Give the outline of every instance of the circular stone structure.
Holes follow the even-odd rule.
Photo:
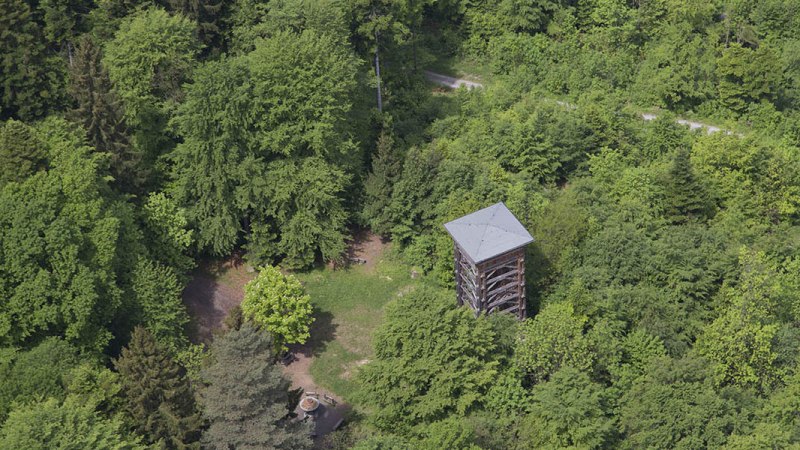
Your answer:
[[[300,409],[306,413],[310,413],[316,411],[319,407],[320,403],[318,399],[313,397],[307,396],[301,400],[300,405]]]

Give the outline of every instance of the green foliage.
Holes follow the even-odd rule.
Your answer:
[[[104,450],[143,450],[148,447],[141,444],[139,439],[127,434],[123,422],[118,418],[109,419],[96,412],[91,404],[83,404],[80,398],[70,397],[63,403],[55,399],[50,399],[18,408],[13,411],[0,430],[0,447],[36,450],[64,450],[80,448]]]
[[[778,442],[782,441],[796,443],[800,440],[800,423],[795,413],[798,409],[800,382],[798,375],[794,375],[788,379],[785,387],[774,392],[757,414],[755,430],[749,437],[740,435],[736,440],[732,438],[729,444],[741,440],[740,449],[751,444],[753,449],[757,446],[751,442],[768,441],[770,437]]]
[[[723,308],[719,317],[709,325],[697,343],[698,351],[712,362],[715,378],[721,384],[733,383],[742,386],[753,386],[763,389],[769,388],[782,378],[785,368],[778,364],[776,348],[779,326],[776,320],[781,305],[791,305],[797,302],[797,294],[787,290],[787,275],[762,252],[752,253],[742,249],[739,262],[742,271],[736,286],[726,286],[720,293]]]
[[[360,415],[349,417],[351,435],[381,432],[357,444],[360,448],[720,448],[784,448],[800,443],[795,402],[800,342],[800,145],[800,10],[794,1],[582,0],[577,1],[337,0],[0,0],[0,358],[0,417],[14,410],[0,437],[2,447],[138,448],[126,431],[147,429],[146,444],[163,447],[197,446],[199,423],[189,400],[163,406],[177,395],[189,398],[179,361],[199,387],[210,376],[208,447],[308,447],[307,430],[287,419],[289,397],[271,353],[289,342],[311,340],[316,356],[310,370],[316,382],[354,403]],[[206,354],[203,346],[188,346],[180,292],[201,253],[224,257],[241,248],[248,263],[298,269],[345,257],[349,225],[365,225],[393,241],[393,249],[430,283],[452,287],[452,243],[441,224],[498,201],[504,201],[537,239],[526,254],[529,311],[541,311],[518,326],[493,318],[474,318],[428,287],[409,293],[408,268],[379,265],[298,275],[314,298],[274,269],[269,289],[251,285],[243,309],[230,315],[231,341],[216,340],[221,350]],[[137,324],[151,331],[150,362],[121,376],[102,367]],[[426,68],[477,80],[484,88],[449,91],[426,83]],[[696,131],[680,119],[714,123],[723,132]],[[180,378],[176,388],[157,386],[163,370]],[[312,301],[321,333],[308,337]],[[246,318],[273,334],[278,345],[253,330]],[[373,343],[369,331],[379,326],[387,303],[386,322]],[[373,107],[376,87],[384,100],[380,112]],[[131,395],[143,406],[131,415]],[[51,117],[64,115],[83,130]]]
[[[763,45],[754,50],[744,47],[738,43],[732,43],[722,51],[721,57],[716,60],[716,74],[720,79],[718,87],[720,101],[733,111],[743,112],[747,103],[763,100],[771,100],[777,93],[780,82],[780,75],[779,62],[777,56],[769,46]]]
[[[107,187],[99,172],[104,161],[88,147],[82,137],[63,120],[50,120],[37,127],[38,140],[48,157],[49,170],[36,173],[20,183],[8,183],[0,193],[0,290],[6,299],[0,306],[0,341],[7,345],[22,343],[38,337],[57,334],[84,348],[103,349],[112,336],[107,326],[121,305],[121,290],[116,281],[116,270],[123,265],[117,252],[124,232],[123,223],[116,215],[118,207],[107,199]]]
[[[665,215],[674,222],[681,222],[695,218],[702,219],[708,209],[707,200],[707,195],[704,191],[702,184],[697,180],[692,167],[688,151],[680,149],[675,156],[667,176],[667,185],[665,191],[666,198]]]
[[[178,145],[172,156],[175,198],[181,206],[185,206],[187,217],[197,231],[197,246],[218,255],[228,254],[236,244],[240,227],[240,212],[235,200],[236,180],[240,179],[240,166],[248,153],[248,135],[241,131],[247,128],[242,120],[249,115],[250,93],[244,88],[248,76],[246,67],[240,60],[223,60],[219,62],[210,62],[195,71],[195,82],[187,87],[186,100],[178,110],[175,122],[184,142]],[[216,111],[220,119],[209,120],[207,111]]]
[[[256,221],[251,225],[252,231],[247,247],[250,260],[257,264],[267,263],[279,256],[283,256],[282,265],[291,268],[302,268],[312,266],[318,254],[326,261],[338,260],[346,250],[344,229],[347,218],[341,199],[348,179],[342,170],[318,157],[295,159],[280,159],[269,164],[260,182],[256,185],[253,197],[246,200],[248,207],[262,209],[256,215]],[[280,238],[276,241],[272,230],[280,230]],[[265,204],[262,199],[267,198],[272,200]]]
[[[240,330],[233,330],[215,340],[211,348],[213,363],[202,370],[202,376],[207,385],[201,396],[205,416],[211,424],[203,435],[203,447],[218,450],[236,448],[306,449],[311,448],[307,427],[300,422],[286,420],[288,413],[288,391],[290,384],[281,374],[281,369],[275,364],[274,343],[266,333],[249,324],[244,324]]]
[[[413,291],[396,300],[388,306],[385,321],[375,336],[375,358],[358,373],[363,388],[359,395],[361,401],[377,409],[370,418],[380,429],[398,431],[406,430],[415,425],[435,422],[451,415],[462,416],[479,406],[497,374],[498,362],[494,360],[495,332],[486,317],[475,318],[467,308],[456,308],[453,299],[431,288],[419,287]]]
[[[104,48],[103,64],[106,68],[117,93],[125,104],[126,116],[137,126],[142,119],[142,115],[149,109],[160,109],[170,102],[177,101],[181,96],[181,86],[189,77],[199,45],[194,35],[194,25],[187,19],[179,15],[172,16],[163,10],[155,7],[135,13],[123,20],[113,40],[107,42]]]
[[[524,376],[517,367],[512,366],[498,374],[486,394],[484,402],[486,409],[497,415],[503,415],[510,411],[525,412],[529,412],[531,403],[531,394],[529,390],[524,387]]]
[[[24,0],[3,0],[0,4],[0,119],[15,117],[25,120],[31,120],[43,118],[50,108],[60,106],[64,96],[64,70],[58,59],[49,54],[34,12]]]
[[[90,2],[86,0],[43,0],[38,6],[43,12],[44,25],[43,30],[44,34],[48,41],[61,45],[68,44],[77,35],[86,30],[86,16],[92,6]]]
[[[534,384],[548,380],[550,376],[563,367],[571,367],[583,371],[591,367],[593,356],[587,339],[584,335],[584,328],[587,318],[575,314],[573,306],[568,303],[557,303],[547,305],[532,319],[528,319],[520,329],[518,341],[515,352],[515,362]]]
[[[350,51],[333,37],[309,30],[298,34],[283,32],[260,42],[246,58],[253,81],[253,101],[251,113],[258,117],[256,138],[262,151],[269,154],[291,156],[309,156],[313,155],[347,159],[353,151],[353,145],[344,134],[347,130],[347,118],[352,104],[351,95],[356,86],[355,74],[357,62]]]
[[[196,23],[197,28],[196,32],[201,42],[207,45],[211,44],[218,46],[222,44],[221,37],[222,30],[220,28],[221,22],[224,18],[225,6],[225,2],[217,0],[168,0],[160,3],[169,5],[170,10],[178,13],[190,19]]]
[[[174,352],[181,350],[188,346],[188,342],[185,331],[190,319],[181,298],[182,287],[173,268],[140,258],[133,270],[131,285],[137,306],[141,312],[141,318],[137,322],[143,325],[161,345]]]
[[[97,411],[108,414],[114,414],[123,408],[122,387],[119,374],[97,364],[85,362],[70,370],[64,377],[67,383],[66,388],[68,395],[81,400],[84,404],[93,406]]]
[[[150,247],[158,250],[152,253],[154,258],[166,265],[175,269],[180,280],[184,280],[186,275],[195,267],[195,262],[189,255],[194,239],[194,230],[189,229],[189,222],[184,208],[179,207],[175,201],[162,192],[149,194],[142,208],[144,215],[144,225],[143,229],[146,239],[150,243]]]
[[[475,432],[470,424],[460,417],[454,417],[441,421],[435,422],[424,427],[421,433],[422,437],[419,442],[415,443],[415,448],[430,450],[446,449],[463,450],[478,450],[481,448],[474,444],[475,438]]]
[[[395,435],[376,435],[357,443],[353,448],[353,450],[409,450],[413,448],[411,443],[406,439],[404,439]]]
[[[241,308],[244,316],[271,334],[280,346],[288,344],[303,343],[310,337],[309,329],[313,321],[310,298],[301,284],[293,275],[283,275],[278,267],[266,266],[259,270],[258,275],[245,286],[245,293]]]
[[[12,119],[5,122],[0,129],[0,187],[11,181],[22,181],[36,172],[46,167],[47,153],[31,127],[21,122]]]
[[[266,263],[283,256],[288,267],[304,267],[312,264],[318,251],[326,259],[338,258],[345,248],[343,231],[346,215],[340,200],[349,178],[341,169],[352,167],[357,149],[347,135],[351,93],[355,85],[355,59],[344,46],[329,36],[306,31],[298,35],[283,32],[258,43],[251,54],[214,63],[198,70],[195,83],[188,90],[186,103],[180,108],[175,122],[185,140],[174,152],[176,198],[187,207],[188,216],[198,227],[198,245],[218,255],[228,253],[238,241],[241,221],[249,220],[251,231],[248,246],[256,263]],[[219,114],[219,119],[208,121],[208,110]]]
[[[614,433],[614,422],[609,414],[611,397],[602,386],[591,381],[588,375],[570,367],[565,367],[552,375],[549,381],[535,386],[531,400],[530,413],[524,420],[522,427],[522,439],[529,448],[605,448],[611,443]]]
[[[737,406],[733,397],[716,392],[709,381],[707,364],[704,360],[689,358],[674,360],[662,358],[653,360],[646,375],[640,378],[621,398],[620,424],[626,435],[625,446],[631,448],[706,448],[723,446],[737,421]]]
[[[113,362],[119,373],[125,400],[124,410],[134,421],[136,430],[143,435],[148,444],[155,444],[171,449],[198,448],[202,422],[196,409],[194,395],[184,371],[146,329],[137,326],[132,333],[130,343],[122,351],[120,358]]]
[[[372,166],[371,171],[364,184],[365,203],[362,214],[374,232],[386,237],[389,233],[391,225],[390,210],[393,186],[401,170],[401,166],[392,135],[384,129],[379,136],[375,153],[372,159]]]
[[[714,71],[713,44],[708,37],[690,32],[688,24],[678,24],[665,27],[661,33],[660,38],[649,43],[645,48],[645,58],[639,71],[633,88],[642,103],[647,106],[662,106],[677,111],[694,107],[714,96],[713,75]]]
[[[126,192],[131,192],[142,186],[147,176],[147,168],[142,165],[142,156],[132,144],[127,132],[127,126],[123,116],[124,112],[122,106],[113,91],[108,74],[101,61],[101,49],[90,37],[85,36],[79,42],[75,50],[74,63],[70,66],[68,92],[75,102],[75,107],[68,114],[69,118],[84,127],[89,142],[96,151],[109,154],[109,161],[111,172],[115,179],[116,185]]]
[[[40,344],[28,351],[20,351],[6,350],[0,370],[3,382],[0,386],[0,422],[4,419],[15,404],[25,404],[43,398],[54,398],[62,400],[66,397],[65,389],[67,385],[68,374],[79,362],[76,349],[61,339],[55,338],[44,339]]]
[[[422,225],[433,217],[435,201],[431,195],[441,156],[435,149],[424,151],[412,148],[406,156],[402,174],[400,178],[393,188],[392,201],[389,207],[391,212],[391,220],[394,225],[391,231],[393,241],[403,243],[408,243],[412,236],[418,234]]]

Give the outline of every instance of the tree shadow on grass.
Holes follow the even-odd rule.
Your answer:
[[[306,344],[291,346],[290,350],[294,352],[303,354],[306,357],[314,357],[320,355],[327,347],[328,343],[335,339],[338,325],[333,323],[333,314],[328,311],[323,311],[315,308],[313,315],[315,320],[310,329],[310,337]]]

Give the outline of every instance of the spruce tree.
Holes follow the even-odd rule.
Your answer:
[[[665,216],[674,223],[682,223],[695,218],[701,218],[706,214],[708,207],[705,189],[696,177],[693,170],[688,150],[680,149],[675,155],[667,177],[666,188]]]
[[[133,331],[128,347],[123,349],[121,356],[114,364],[120,375],[120,379],[126,401],[125,409],[135,422],[135,429],[144,436],[147,443],[159,445],[165,448],[176,449],[199,448],[200,428],[202,424],[201,418],[197,411],[193,393],[183,368],[179,366],[156,340],[150,332],[140,326]]]
[[[382,130],[377,142],[377,148],[372,163],[372,170],[364,183],[365,199],[365,205],[362,214],[374,232],[384,236],[388,236],[392,226],[389,207],[391,203],[393,185],[401,169],[400,161],[395,152],[393,138],[386,130]]]
[[[33,12],[24,0],[0,0],[0,120],[12,117],[28,120],[43,118],[52,107],[59,105],[63,99],[63,65],[58,58],[48,54],[41,28],[37,25]]]
[[[113,92],[111,82],[101,60],[102,56],[100,47],[96,45],[90,37],[86,36],[79,42],[75,52],[74,61],[70,69],[68,91],[75,102],[75,108],[69,111],[69,116],[73,121],[82,125],[86,131],[89,141],[96,150],[110,155],[110,168],[118,187],[124,191],[131,192],[143,184],[146,178],[146,173],[141,164],[141,155],[132,144],[128,135],[120,103]]]
[[[40,169],[46,167],[46,151],[42,143],[38,141],[32,128],[21,122],[11,119],[4,124],[0,124],[0,187],[11,181],[22,181]]]
[[[311,447],[308,430],[304,424],[289,417],[289,383],[282,375],[280,368],[275,364],[274,343],[267,333],[259,330],[249,323],[245,323],[239,330],[234,330],[216,339],[212,346],[213,364],[203,370],[202,375],[208,385],[202,396],[205,416],[211,424],[203,437],[204,448],[220,450],[291,449],[307,449]]]

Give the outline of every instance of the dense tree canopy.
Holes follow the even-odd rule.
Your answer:
[[[341,169],[351,169],[358,161],[358,149],[349,136],[348,114],[352,103],[350,96],[355,84],[356,61],[351,52],[336,37],[307,30],[299,34],[283,32],[257,43],[253,51],[244,56],[216,61],[198,69],[195,83],[189,86],[186,101],[179,110],[175,122],[184,140],[174,152],[176,197],[186,205],[189,216],[199,231],[198,240],[200,247],[220,255],[229,252],[238,243],[243,226],[248,225],[248,247],[256,263],[267,263],[276,258],[285,258],[289,267],[303,267],[312,264],[318,251],[326,259],[335,259],[343,252],[346,215],[342,203],[342,192],[350,179]]]
[[[475,319],[468,310],[455,308],[453,302],[439,291],[420,288],[392,304],[387,314],[386,325],[379,330],[375,341],[376,360],[365,367],[361,374],[364,389],[361,394],[366,403],[378,407],[373,420],[381,429],[390,430],[432,422],[452,414],[464,415],[477,405],[497,373],[495,333],[490,322],[484,318]]]
[[[274,352],[310,340],[310,354],[337,354],[343,361],[314,360],[312,374],[341,368],[348,375],[329,387],[358,411],[327,441],[332,448],[511,448],[789,448],[800,443],[797,398],[800,374],[800,10],[795,1],[448,0],[0,0],[0,380],[0,448],[56,448],[229,447],[309,448],[309,429],[296,419]],[[452,242],[441,224],[502,200],[536,238],[526,253],[527,319],[476,316],[454,306]],[[350,239],[369,230],[392,242],[382,261],[347,271],[345,277],[373,276],[401,290],[371,322],[380,332],[357,337],[375,352],[353,358],[344,319],[314,304],[350,305],[352,298],[316,298],[289,272],[360,262]],[[243,304],[229,315],[227,334],[200,334],[181,297],[202,290],[203,273],[229,260],[265,268],[247,288]],[[429,71],[470,79],[475,89],[449,89],[431,82]],[[403,269],[384,274],[386,261]]]
[[[95,412],[91,405],[83,404],[80,398],[68,398],[63,404],[54,399],[32,404],[27,408],[13,411],[0,430],[0,445],[4,448],[24,448],[33,450],[87,448],[102,450],[143,450],[148,447],[141,444],[138,438],[127,436],[123,422],[119,419],[107,419]]]
[[[70,342],[100,350],[110,341],[111,334],[104,326],[109,323],[121,304],[121,291],[116,281],[116,271],[121,265],[118,243],[123,227],[115,206],[104,194],[108,187],[102,177],[104,158],[92,152],[78,132],[63,121],[53,120],[44,123],[33,132],[42,154],[46,155],[47,169],[30,175],[25,181],[6,184],[0,194],[0,235],[2,239],[1,291],[6,299],[0,306],[0,342],[16,345],[38,336],[62,333]]]

